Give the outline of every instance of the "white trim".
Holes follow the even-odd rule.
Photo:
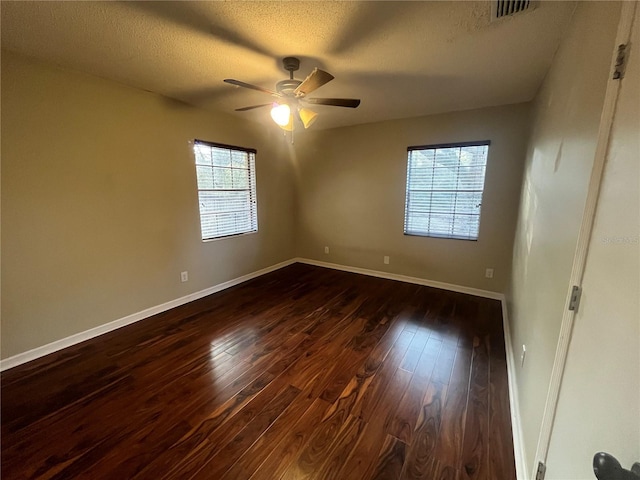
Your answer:
[[[601,114],[595,153],[581,225],[579,232],[559,336],[537,445],[533,468],[540,462],[545,462],[548,453],[561,385],[573,329],[575,312],[568,309],[572,286],[576,285],[581,286],[595,217],[601,182],[608,151],[610,134],[615,114],[618,96],[622,80],[613,80],[612,75],[616,61],[618,45],[629,43],[637,2],[623,2],[611,61],[603,106]],[[531,477],[535,477],[534,470]]]
[[[525,451],[519,404],[519,399],[516,378],[516,368],[515,355],[511,338],[510,327],[506,299],[502,298],[502,305],[503,328],[504,332],[506,360],[507,366],[510,406],[512,432],[515,462],[517,480],[527,480],[528,469]]]
[[[187,295],[179,298],[141,311],[90,329],[13,356],[0,361],[0,372],[36,359],[120,328],[147,318],[231,287],[295,263],[295,259],[291,259],[262,269]]]
[[[414,277],[351,266],[326,262],[305,258],[298,257],[294,259],[297,262],[317,266],[382,278],[427,286],[435,288],[498,300],[502,300],[504,296],[502,293],[462,286]]]
[[[121,318],[32,349],[7,358],[0,361],[0,371],[6,370],[74,345],[152,316],[231,287],[297,262],[312,265],[382,278],[427,286],[462,293],[499,300],[504,300],[501,293],[461,286],[419,278],[349,266],[324,262],[303,258],[293,258],[291,259],[208,288],[182,297],[129,315]]]

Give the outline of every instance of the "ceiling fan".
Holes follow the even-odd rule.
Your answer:
[[[224,79],[224,82],[241,87],[256,90],[270,95],[276,98],[273,102],[239,108],[235,111],[245,111],[268,106],[272,106],[271,115],[274,121],[284,130],[292,131],[298,119],[306,129],[316,120],[317,113],[304,106],[309,104],[353,108],[359,107],[360,99],[333,98],[308,98],[307,95],[332,80],[333,76],[325,71],[315,68],[304,81],[294,79],[293,72],[299,70],[300,60],[295,57],[284,57],[283,62],[283,68],[289,72],[289,79],[277,82],[275,91],[233,79]]]

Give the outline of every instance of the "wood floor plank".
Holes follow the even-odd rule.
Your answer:
[[[441,383],[431,382],[423,397],[418,420],[413,435],[413,440],[408,449],[407,456],[402,472],[401,479],[413,480],[422,479],[426,480],[434,478],[437,473],[438,466],[435,462],[435,450],[440,431],[442,413],[447,387]]]
[[[450,343],[443,343],[439,352],[432,375],[431,379],[436,382],[444,384],[449,384],[450,379],[452,372],[457,351],[457,347]]]
[[[305,413],[311,406],[314,400],[305,392],[300,392],[298,398],[285,411],[251,446],[244,451],[242,455],[229,471],[219,480],[228,480],[247,479],[251,477],[273,452],[277,449],[279,444],[285,439],[291,428]],[[329,405],[324,405],[325,410]]]
[[[330,409],[323,419],[316,427],[310,436],[308,441],[297,457],[290,465],[281,478],[282,480],[310,478],[313,473],[321,467],[327,459],[334,445],[338,440],[339,434],[344,428],[348,428],[348,423],[351,418],[357,418],[350,415],[349,402],[341,402],[336,408]]]
[[[426,392],[442,346],[442,341],[436,338],[430,336],[430,330],[427,330],[429,333],[428,339],[418,361],[409,386],[402,398],[394,409],[394,416],[386,432],[394,436],[408,445],[411,445],[415,425],[418,420],[420,412]]]
[[[337,473],[335,478],[342,479],[366,479],[370,477],[376,465],[372,460],[378,458],[379,453],[382,448],[387,436],[383,430],[376,427],[363,421],[363,430],[358,441],[354,446],[348,457],[345,460]]]
[[[0,467],[3,479],[114,479],[213,478],[225,480],[269,480],[292,478],[355,480],[409,478],[459,479],[484,478],[515,480],[505,353],[500,302],[411,284],[299,264],[295,264],[1,373],[2,402]]]
[[[439,356],[441,351],[443,342],[435,337],[430,337],[418,361],[415,371],[415,375],[425,379],[430,380],[431,378]]]
[[[333,415],[338,411],[346,415],[352,416],[356,406],[366,391],[383,361],[399,336],[393,333],[378,345],[362,368],[351,380],[337,399],[326,412],[325,417]],[[376,457],[382,446],[387,435],[383,426],[386,422],[386,415],[392,416],[392,412],[385,412],[385,416],[381,416],[382,423],[368,423],[363,421],[363,431],[360,440],[355,444],[354,448],[345,461],[344,465],[338,470],[336,478],[366,478],[375,465],[370,460]]]
[[[199,417],[197,422],[192,422],[193,426],[190,431],[147,466],[141,473],[141,478],[150,477],[160,478],[169,469],[178,470],[180,465],[192,464],[205,461],[208,453],[218,447],[222,447],[242,428],[244,423],[252,420],[270,400],[273,395],[287,383],[286,378],[281,375],[289,362],[288,358],[296,358],[298,349],[294,349],[284,356],[284,361],[276,362],[266,371],[233,396],[225,395],[228,399],[212,411],[205,417]],[[235,381],[234,390],[226,388],[224,392],[233,391],[245,382]],[[253,369],[249,368],[246,373],[251,373]]]
[[[414,430],[419,417],[423,402],[429,383],[429,379],[415,374],[411,377],[410,384],[400,400],[392,410],[393,416],[387,429],[387,433],[407,444],[411,444]]]
[[[359,441],[364,430],[365,422],[356,417],[350,415],[345,422],[333,447],[327,455],[324,462],[321,467],[313,470],[309,478],[316,480],[343,480],[340,476],[340,471],[345,461]]]
[[[298,455],[309,439],[316,426],[321,420],[329,406],[326,402],[320,399],[316,399],[300,419],[292,426],[287,434],[278,444],[276,449],[271,453],[250,478],[252,480],[268,480],[279,479]]]
[[[410,372],[397,368],[380,399],[373,408],[368,422],[364,426],[363,432],[357,443],[354,444],[350,453],[345,459],[341,468],[337,469],[335,478],[368,478],[376,466],[370,459],[377,458],[377,453],[381,450],[388,435],[386,433],[390,428],[394,416],[395,408],[407,389],[412,376]]]
[[[489,409],[489,358],[487,349],[488,337],[475,337],[471,372],[463,446],[461,460],[461,467],[462,479],[489,479],[488,443],[489,431],[488,417]]]
[[[373,470],[371,480],[394,480],[399,479],[404,465],[406,448],[404,443],[391,436],[387,436],[384,444],[378,458],[376,465]]]
[[[352,413],[367,421],[371,419],[372,412],[381,401],[383,393],[392,382],[393,376],[398,369],[412,339],[414,334],[403,330],[388,354],[384,359],[382,364],[374,374],[368,387],[354,405]]]
[[[227,443],[221,448],[211,449],[211,453],[205,465],[198,470],[192,479],[208,480],[212,478],[219,478],[229,470],[249,447],[269,428],[291,403],[300,392],[297,388],[287,384],[268,405]],[[189,471],[180,470],[174,474],[165,476],[170,479],[179,476],[188,479]]]
[[[400,368],[408,371],[412,373],[414,372],[425,347],[430,336],[430,330],[423,328],[419,328],[414,334],[414,336],[402,361]]]
[[[440,429],[435,448],[435,455],[440,467],[438,473],[437,478],[457,477],[460,467],[467,411],[468,389],[472,355],[471,351],[465,348],[458,348],[447,391],[446,399],[444,404]]]

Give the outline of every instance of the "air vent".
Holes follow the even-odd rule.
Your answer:
[[[492,8],[492,13],[491,18],[494,20],[526,11],[534,8],[534,0],[495,0],[491,2]]]

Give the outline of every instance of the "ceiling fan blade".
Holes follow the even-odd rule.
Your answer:
[[[236,109],[234,110],[237,111],[246,111],[254,109],[272,105],[272,103],[266,103],[268,104],[264,104],[249,106]]]
[[[251,89],[272,95],[278,97],[281,95],[276,92],[254,85],[243,82],[238,80],[232,79],[224,79],[224,82],[241,87]]]
[[[331,98],[305,98],[304,101],[310,104],[323,105],[344,107],[351,108],[355,108],[359,106],[361,101],[360,99]]]
[[[294,90],[294,94],[299,97],[310,93],[311,92],[324,85],[333,79],[334,79],[333,75],[320,69],[314,68],[310,75]]]

